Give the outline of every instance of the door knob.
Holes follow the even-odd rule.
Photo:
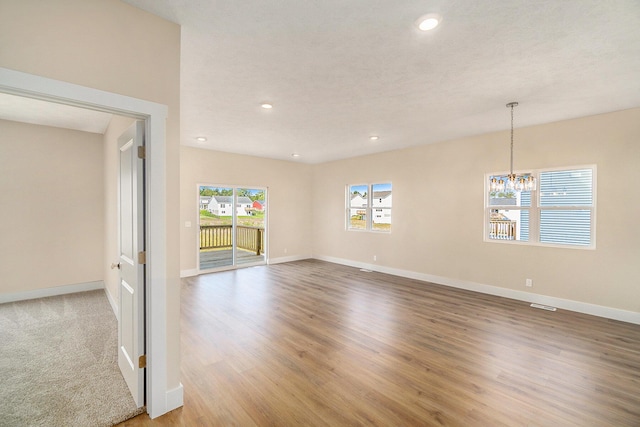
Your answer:
[[[116,269],[120,269],[121,265],[120,263],[112,263],[111,265],[111,269],[118,268]]]

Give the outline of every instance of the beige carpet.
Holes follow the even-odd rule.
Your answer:
[[[112,426],[144,411],[137,409],[117,365],[117,322],[103,290],[99,290],[33,300],[0,304],[0,426],[74,426],[91,427]]]

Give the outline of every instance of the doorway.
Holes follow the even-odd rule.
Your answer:
[[[266,255],[267,229],[267,189],[263,187],[248,187],[228,185],[198,185],[199,202],[199,213],[198,263],[199,271],[214,271],[265,264],[267,259]]]
[[[146,405],[148,414],[154,418],[182,405],[182,386],[168,390],[167,331],[167,282],[166,259],[167,255],[166,234],[166,150],[165,123],[167,115],[167,106],[112,93],[7,69],[0,67],[0,92],[49,101],[60,104],[77,106],[94,110],[107,112],[144,120],[146,133],[154,136],[148,138],[146,154],[150,172],[146,172],[148,178],[146,204],[147,210],[147,250],[146,263],[147,279],[145,285],[147,298],[146,305],[145,325],[149,360],[146,377],[147,391]]]

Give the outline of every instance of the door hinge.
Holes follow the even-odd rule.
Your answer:
[[[146,368],[146,355],[143,355],[139,356],[139,368],[141,369]]]
[[[146,264],[146,251],[142,251],[138,253],[138,264]]]
[[[141,159],[145,159],[146,157],[146,151],[145,146],[138,146],[138,158]]]

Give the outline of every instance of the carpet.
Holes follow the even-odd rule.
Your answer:
[[[92,427],[111,426],[144,412],[144,408],[137,409],[118,367],[117,360],[117,321],[103,290],[92,291],[32,300],[0,304],[0,426],[39,426]]]

